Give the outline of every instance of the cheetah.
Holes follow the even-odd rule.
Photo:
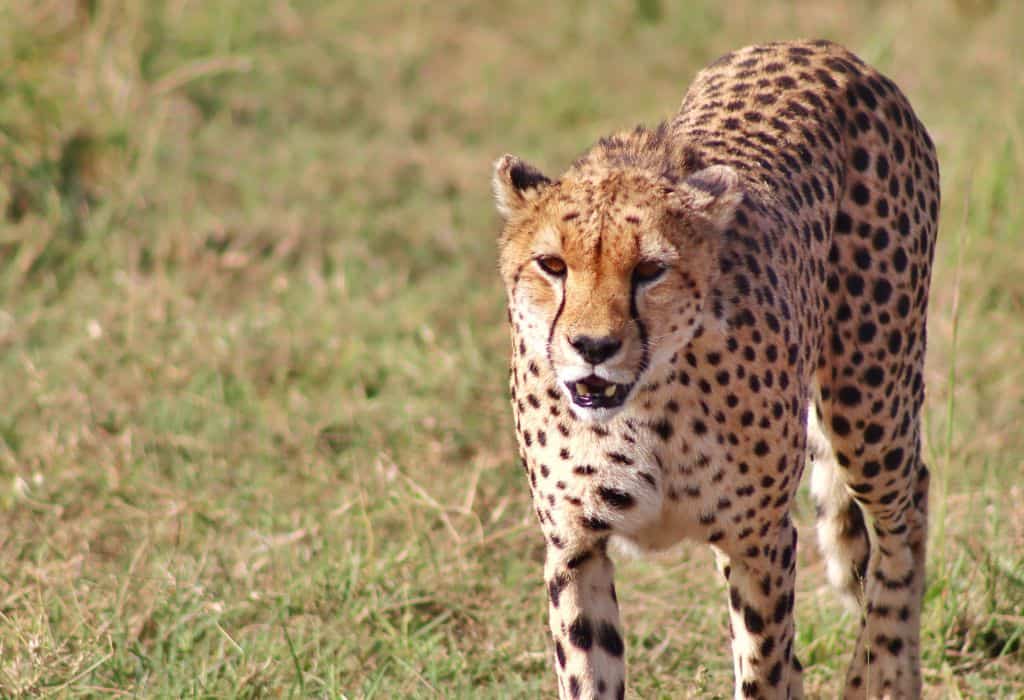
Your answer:
[[[821,40],[756,45],[723,56],[697,75],[676,116],[654,128],[639,127],[600,140],[555,181],[510,154],[496,161],[493,180],[497,208],[504,221],[499,246],[512,340],[510,390],[519,448],[546,547],[545,578],[559,698],[623,698],[626,690],[625,649],[608,541],[654,552],[686,539],[709,543],[727,587],[736,698],[802,698],[802,668],[794,652],[794,593],[797,535],[790,514],[805,464],[811,462],[818,537],[830,580],[859,607],[861,625],[842,693],[846,698],[911,698],[921,696],[920,619],[924,581],[929,473],[922,456],[920,427],[928,293],[939,207],[939,172],[933,143],[896,84],[835,43]]]

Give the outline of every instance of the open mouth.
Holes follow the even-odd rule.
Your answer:
[[[566,383],[573,401],[578,406],[586,408],[613,408],[622,405],[629,391],[631,385],[613,383],[594,375],[572,382]]]

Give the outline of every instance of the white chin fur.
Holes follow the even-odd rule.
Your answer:
[[[588,408],[579,406],[574,403],[570,396],[570,404],[573,414],[582,421],[592,423],[603,423],[608,421],[628,406],[628,401],[621,405],[613,408]]]

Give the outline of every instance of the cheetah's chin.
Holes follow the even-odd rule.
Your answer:
[[[621,384],[610,382],[593,374],[584,378],[570,382],[565,383],[574,404],[580,408],[595,409],[613,409],[621,407],[629,394],[632,384]]]

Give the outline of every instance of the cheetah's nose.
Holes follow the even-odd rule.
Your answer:
[[[622,347],[622,341],[609,336],[599,337],[579,335],[569,339],[569,343],[580,355],[586,362],[596,365],[601,363],[613,356]]]

